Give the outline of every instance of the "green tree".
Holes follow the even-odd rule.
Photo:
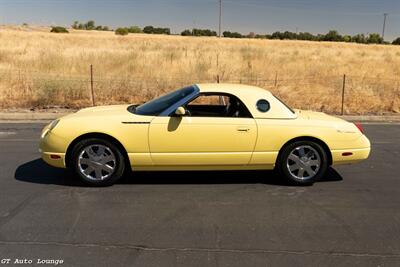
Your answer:
[[[400,45],[400,37],[399,37],[395,39],[392,43],[394,45]]]
[[[358,34],[353,36],[351,41],[357,43],[366,43],[366,38],[364,34]]]
[[[330,31],[323,37],[323,41],[327,41],[338,42],[343,41],[343,38],[336,30],[332,30]]]
[[[86,30],[94,30],[95,28],[95,22],[93,20],[89,20],[85,25]]]
[[[308,32],[300,32],[297,37],[298,40],[315,40],[318,38],[312,34]]]
[[[243,38],[242,34],[241,34],[237,32],[224,31],[223,34],[224,37],[231,38]]]
[[[74,29],[79,29],[79,21],[74,21],[73,25],[71,27]]]
[[[183,36],[191,36],[192,34],[193,33],[189,30],[187,29],[181,32],[182,37]]]
[[[128,28],[129,33],[141,33],[143,32],[141,28],[137,26],[132,26]]]
[[[350,35],[346,35],[344,36],[343,37],[343,41],[346,42],[351,42],[352,38]]]
[[[273,33],[272,32],[271,39],[278,39],[283,40],[283,34],[281,32],[277,31]]]
[[[217,36],[217,33],[214,31],[212,31],[208,29],[195,29],[197,28],[193,29],[192,34],[194,36]]]
[[[383,43],[383,39],[380,35],[376,33],[372,33],[371,35],[370,33],[367,39],[367,43],[372,44],[381,44]]]
[[[147,34],[151,34],[154,33],[154,27],[152,26],[146,26],[143,28],[143,32]]]
[[[125,36],[123,35],[128,35],[129,32],[127,28],[118,28],[115,30],[115,33],[116,35],[120,35]]]

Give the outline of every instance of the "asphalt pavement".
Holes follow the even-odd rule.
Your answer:
[[[322,181],[310,187],[295,187],[286,185],[272,172],[265,171],[235,172],[166,172],[134,173],[114,186],[105,188],[87,188],[66,170],[49,167],[39,159],[38,140],[43,123],[14,124],[0,123],[0,265],[14,266],[16,262],[25,261],[25,265],[58,266],[287,266],[400,266],[400,125],[364,125],[367,136],[372,140],[372,153],[369,160],[357,165],[334,167]]]

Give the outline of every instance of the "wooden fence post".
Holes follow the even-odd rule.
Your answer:
[[[94,89],[93,72],[93,66],[91,63],[90,68],[90,80],[91,94],[92,106],[95,106],[95,102]]]
[[[341,106],[341,115],[344,115],[344,99],[345,101],[344,97],[345,93],[346,81],[346,74],[344,74],[343,77],[342,95]]]
[[[219,53],[218,51],[216,58],[217,75],[216,77],[217,81],[217,83],[220,83],[219,67]]]

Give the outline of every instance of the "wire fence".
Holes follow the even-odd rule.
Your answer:
[[[267,89],[295,108],[316,110],[336,114],[375,114],[393,112],[400,112],[400,77],[370,77],[347,75],[319,75],[299,77],[288,77],[277,72],[268,77],[260,77],[256,75],[237,76],[221,74],[201,76],[192,75],[178,76],[159,76],[149,77],[136,75],[121,77],[113,77],[106,74],[95,74],[91,65],[87,75],[78,74],[74,75],[59,73],[45,73],[38,71],[27,71],[11,69],[0,70],[0,108],[17,107],[35,107],[58,106],[77,108],[95,105],[126,103],[141,103],[174,89],[196,83],[236,83],[253,85]]]

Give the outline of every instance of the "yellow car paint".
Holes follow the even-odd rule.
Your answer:
[[[368,158],[370,151],[370,143],[366,136],[362,134],[354,124],[319,112],[297,110],[293,113],[267,90],[255,87],[235,84],[197,84],[201,92],[220,92],[232,94],[239,98],[249,110],[254,118],[238,118],[192,117],[146,116],[134,115],[127,110],[128,105],[123,105],[87,108],[61,118],[56,127],[50,130],[48,125],[43,129],[40,145],[43,160],[54,167],[67,168],[66,155],[74,141],[83,136],[93,134],[102,134],[111,137],[121,144],[128,156],[132,169],[137,170],[227,170],[250,169],[274,169],[279,152],[286,143],[297,138],[315,138],[326,144],[332,159],[332,165],[357,163]],[[259,99],[266,99],[272,108],[267,112],[260,112],[255,105]],[[60,159],[52,159],[50,155],[59,155]],[[352,155],[342,156],[349,151]]]

